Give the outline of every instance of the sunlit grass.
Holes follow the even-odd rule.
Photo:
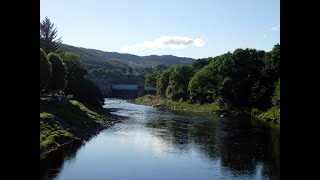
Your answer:
[[[254,107],[251,111],[251,114],[258,119],[262,120],[263,121],[272,122],[276,124],[280,124],[280,108],[274,106],[267,110],[268,111],[263,112],[255,108]]]
[[[105,117],[89,109],[85,106],[79,102],[75,100],[72,100],[61,103],[45,105],[40,106],[40,114],[45,114],[43,113],[51,114],[62,119],[66,122],[73,126],[79,127],[82,128],[91,128],[95,126],[100,122],[106,121]]]
[[[57,145],[62,141],[64,141],[68,139],[70,139],[74,136],[71,133],[65,130],[58,124],[49,125],[49,123],[41,122],[40,123],[40,149],[45,148],[52,147]]]
[[[94,121],[98,122],[102,122],[106,121],[106,118],[103,116],[91,110],[79,102],[75,100],[71,100],[70,102],[76,107],[83,112],[85,112],[85,113],[88,117]]]
[[[55,116],[53,114],[45,112],[40,112],[40,118],[52,118]]]
[[[265,112],[257,116],[258,119],[260,119],[268,121],[272,121],[278,123],[280,123],[280,109],[276,107],[273,107],[269,109]]]
[[[146,104],[162,106],[172,109],[183,110],[187,110],[198,111],[209,112],[222,110],[222,108],[217,105],[213,103],[207,104],[192,104],[188,102],[184,101],[177,101],[167,100],[161,99],[156,96],[149,95],[145,95],[145,96],[137,98],[136,101],[136,102],[141,103],[146,103]]]
[[[58,103],[44,104],[40,105],[40,118],[53,118],[48,120],[40,120],[40,149],[45,149],[56,146],[60,145],[60,144],[72,139],[74,135],[71,131],[67,131],[60,123],[57,119],[58,117],[62,123],[66,123],[70,126],[78,129],[86,131],[98,126],[100,122],[104,122],[107,120],[104,116],[97,113],[91,110],[87,107],[81,103],[75,100],[69,100],[71,101],[66,101],[62,103]]]

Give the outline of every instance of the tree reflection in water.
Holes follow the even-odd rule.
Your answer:
[[[280,130],[276,128],[271,128],[259,123],[252,123],[254,120],[246,116],[241,117],[231,118],[206,117],[195,119],[160,119],[146,122],[146,126],[150,128],[155,128],[162,131],[153,131],[155,135],[172,144],[180,153],[190,151],[190,143],[207,158],[212,161],[220,159],[222,170],[229,171],[235,175],[240,175],[252,176],[257,173],[258,168],[262,166],[262,175],[269,176],[273,179],[280,179]]]
[[[146,127],[151,134],[173,146],[169,149],[170,153],[188,153],[196,151],[195,154],[209,163],[210,169],[218,166],[219,172],[223,176],[229,177],[232,179],[251,179],[265,177],[272,179],[280,179],[280,128],[271,128],[259,122],[248,117],[229,117],[220,118],[217,114],[191,113],[173,112],[175,113],[154,111],[146,116],[137,116],[137,119],[125,121],[127,123],[137,124],[142,122],[142,126]],[[83,144],[80,143],[56,152],[51,155],[45,160],[41,161],[40,174],[40,179],[51,179],[55,177],[63,167],[68,162],[72,161]]]
[[[65,146],[57,150],[50,153],[45,159],[41,160],[40,161],[40,179],[43,180],[47,180],[55,178],[59,173],[62,168],[62,166],[65,162],[69,162],[74,160],[78,151],[84,144],[83,142],[77,141],[73,143]]]

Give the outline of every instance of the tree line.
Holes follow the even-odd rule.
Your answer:
[[[145,82],[147,87],[156,87],[158,97],[178,101],[180,100],[192,103],[216,103],[224,107],[253,107],[261,109],[266,109],[272,106],[280,107],[280,44],[276,44],[270,52],[266,52],[261,50],[251,49],[236,49],[233,53],[228,52],[219,56],[199,59],[190,66],[174,66],[164,70],[148,74],[146,76]]]
[[[48,92],[62,94],[72,94],[75,98],[81,102],[97,106],[100,105],[103,100],[102,94],[97,86],[91,81],[86,78],[87,72],[80,60],[80,56],[78,54],[70,52],[62,53],[58,46],[61,42],[61,37],[57,39],[57,30],[47,17],[40,23],[40,96],[44,96]]]
[[[91,76],[102,76],[119,80],[127,80],[129,79],[134,80],[138,80],[142,79],[144,80],[146,74],[161,70],[168,68],[168,66],[164,65],[157,65],[149,67],[139,67],[131,68],[133,67],[125,68],[110,68],[108,67],[87,65],[86,68],[88,70],[88,74]]]

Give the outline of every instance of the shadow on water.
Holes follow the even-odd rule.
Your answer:
[[[55,178],[58,173],[59,175],[60,170],[65,162],[74,160],[78,150],[84,145],[84,143],[80,141],[76,141],[50,153],[45,159],[41,160],[40,161],[40,180],[49,180]]]
[[[202,116],[202,118],[194,119],[181,119],[177,120],[173,119],[156,119],[145,123],[146,127],[160,129],[157,131],[153,131],[153,134],[172,144],[181,152],[185,152],[190,150],[189,144],[193,143],[199,152],[211,161],[220,160],[224,171],[226,170],[236,176],[243,175],[246,177],[251,177],[258,172],[258,167],[262,167],[261,172],[262,176],[272,179],[280,179],[280,128],[271,128],[259,123],[247,116],[232,118],[234,119],[220,118],[215,115],[211,115],[209,116]],[[190,113],[184,114],[190,117]],[[181,111],[179,115],[183,115]]]
[[[185,171],[180,168],[185,165],[179,163],[179,155],[183,154],[189,158],[195,158],[200,165],[207,164],[210,168],[205,170],[197,164],[190,165],[195,172],[199,172],[199,178],[203,172],[209,175],[205,177],[212,177],[216,175],[230,179],[280,179],[280,128],[275,128],[267,126],[260,121],[251,118],[247,116],[235,117],[220,117],[219,114],[213,114],[164,110],[159,110],[151,107],[139,106],[128,103],[118,102],[114,100],[109,102],[108,108],[113,108],[115,115],[122,115],[125,120],[118,124],[117,128],[113,128],[108,132],[99,137],[103,139],[99,142],[109,140],[115,140],[111,147],[107,147],[107,149],[122,147],[121,143],[117,145],[117,141],[128,140],[128,154],[135,155],[139,155],[132,152],[130,141],[132,141],[132,136],[123,136],[121,132],[125,132],[129,131],[133,135],[142,133],[160,139],[164,141],[161,145],[169,147],[165,151],[175,159],[169,163],[176,163],[174,167],[179,168],[173,172],[180,173]],[[85,143],[77,143],[54,153],[41,162],[40,175],[40,179],[46,180],[55,178],[65,166],[69,166]],[[110,172],[106,174],[104,170],[100,172],[98,167],[94,167],[95,171],[95,177],[99,178],[99,171],[104,179],[111,177],[125,177],[128,179],[132,178],[129,174],[121,176],[117,173],[113,174]],[[119,155],[116,160],[106,155],[109,159],[103,162],[115,162],[132,163],[129,156],[123,159]],[[162,159],[151,159],[141,159],[141,162],[155,163],[154,165],[163,163],[166,158]],[[148,173],[148,170],[152,169],[152,165],[144,166],[138,163],[133,163],[139,168],[143,169],[143,173]],[[139,136],[138,140],[144,143],[148,143],[148,141]],[[121,169],[115,163],[108,168],[118,167],[115,170]],[[165,175],[154,178],[163,179]],[[121,152],[126,153],[127,149],[122,149]],[[192,178],[185,176],[186,180]],[[99,152],[100,148],[93,151]],[[170,172],[167,168],[164,172]],[[83,171],[75,171],[81,174]],[[195,156],[191,155],[191,152],[195,154]],[[110,165],[107,163],[103,167]]]

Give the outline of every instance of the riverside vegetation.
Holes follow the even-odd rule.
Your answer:
[[[153,96],[149,95],[135,99],[135,103],[151,104],[168,108],[211,112],[219,110],[227,110],[236,113],[247,113],[259,119],[275,123],[280,125],[280,45],[278,44],[269,52],[253,49],[236,49],[233,53],[229,52],[216,57],[210,57],[197,60],[191,66],[175,66],[161,71],[157,71],[146,75],[145,83],[149,87],[153,87],[157,89],[157,95]]]
[[[107,118],[105,113],[94,108],[89,105],[84,105],[78,101],[74,100],[64,100],[59,102],[53,101],[43,100],[40,106],[40,157],[45,157],[45,155],[53,150],[55,150],[59,147],[69,143],[75,141],[86,139],[90,137],[98,132],[103,129],[109,127],[114,123],[116,119],[109,117]]]
[[[115,119],[111,117],[109,113],[102,109],[103,98],[99,89],[95,84],[86,78],[87,71],[81,63],[79,55],[71,52],[62,53],[59,49],[59,43],[61,43],[61,38],[56,39],[57,31],[47,17],[40,25],[40,158],[44,158],[48,153],[64,145],[74,141],[85,139],[93,135],[102,129],[112,125]],[[66,98],[65,94],[69,94],[73,95],[72,101]]]
[[[118,67],[127,68],[122,72],[128,74],[124,77],[139,78],[148,72],[145,76],[146,86],[157,88],[157,96],[149,95],[135,99],[136,103],[152,104],[161,107],[182,110],[205,112],[227,111],[236,112],[246,112],[259,119],[280,124],[280,45],[278,44],[269,52],[253,49],[236,49],[233,53],[229,52],[216,57],[209,57],[196,60],[190,65],[177,65],[169,67],[164,65],[158,65],[153,68],[148,67],[140,71],[140,65],[134,70],[118,62],[109,60],[97,54],[89,56],[87,51],[77,51],[73,48],[62,45],[61,38],[57,38],[57,30],[47,17],[40,24],[40,154],[44,155],[52,150],[57,148],[63,144],[88,137],[104,127],[108,126],[114,122],[108,113],[103,112],[101,107],[103,100],[100,90],[93,82],[86,78],[88,74],[101,73],[100,60],[104,62],[103,67],[107,68],[112,65],[111,71],[119,75]],[[65,95],[73,95],[73,100],[67,99]],[[107,70],[103,70],[103,75],[110,75]],[[87,63],[92,59],[97,60],[92,63]],[[81,57],[75,52],[82,53]]]

